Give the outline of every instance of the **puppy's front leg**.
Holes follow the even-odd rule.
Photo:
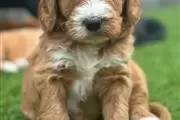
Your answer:
[[[102,107],[102,112],[104,120],[129,120],[129,100],[132,89],[132,84],[130,80],[128,68],[108,68],[99,72],[95,78],[95,89],[98,94]]]
[[[150,112],[149,108],[148,93],[147,86],[146,88],[144,83],[144,85],[142,84],[138,85],[135,85],[133,88],[132,97],[131,95],[130,104],[130,116],[131,120],[159,120],[159,118],[158,118],[154,115],[151,113]]]
[[[145,74],[135,62],[132,61],[128,63],[131,67],[132,72],[131,77],[131,78],[133,82],[133,89],[131,94],[130,103],[130,116],[131,120],[159,120],[156,116],[151,113],[150,114],[149,103],[149,98],[148,91],[147,82]]]
[[[44,85],[41,91],[40,90],[40,95],[41,101],[39,110],[37,115],[36,120],[69,120],[69,118],[65,101],[66,101],[66,91],[61,81],[56,80],[47,81],[50,83]]]

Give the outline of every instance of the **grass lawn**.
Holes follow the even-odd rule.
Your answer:
[[[149,86],[150,96],[151,100],[159,101],[160,102],[168,107],[172,114],[173,120],[180,120],[180,17],[178,22],[179,7],[169,8],[162,8],[150,13],[144,14],[147,16],[152,16],[160,20],[167,26],[168,30],[168,35],[165,41],[145,46],[137,47],[134,56],[135,60],[140,64],[146,73],[148,77],[149,81],[148,80]],[[25,120],[23,116],[20,111],[21,89],[21,83],[23,72],[16,74],[10,74],[0,73],[0,120]]]

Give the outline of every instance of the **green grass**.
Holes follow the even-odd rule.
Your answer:
[[[178,16],[180,8],[178,6],[173,8],[169,8],[157,9],[150,13],[146,13],[146,16],[151,16],[156,18],[160,20],[167,26],[168,30],[168,36],[164,42],[159,42],[149,45],[137,47],[134,55],[135,60],[140,64],[146,73],[148,77],[149,88],[150,96],[151,100],[159,101],[160,102],[168,107],[172,114],[173,120],[180,120],[180,88],[179,90],[180,84],[180,28],[180,24],[178,24]],[[25,120],[20,110],[21,92],[21,87],[23,72],[16,74],[10,74],[0,73],[0,120]]]
[[[148,77],[149,89],[151,100],[159,101],[163,104],[167,106],[171,112],[173,119],[174,120],[180,120],[180,67],[180,19],[178,19],[178,13],[179,9],[180,11],[180,7],[173,7],[175,8],[170,8],[154,10],[155,11],[146,15],[149,16],[154,17],[156,18],[164,23],[168,29],[168,35],[165,41],[163,42],[158,42],[158,43],[140,47],[136,48],[135,52],[134,57],[136,60],[142,67],[146,73]]]

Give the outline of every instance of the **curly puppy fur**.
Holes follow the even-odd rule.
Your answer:
[[[168,111],[162,111],[163,107],[158,107],[161,109],[152,109],[153,115],[150,111],[148,97],[148,90],[146,84],[146,80],[143,72],[131,58],[134,47],[133,46],[134,41],[133,34],[134,27],[140,18],[139,1],[137,0],[54,0],[40,0],[39,15],[41,26],[44,31],[38,47],[37,47],[29,58],[30,65],[26,72],[23,88],[23,93],[22,110],[26,116],[33,120],[120,120],[159,120],[155,115],[156,115],[163,120],[170,120],[170,117],[161,117],[166,115],[169,116]],[[100,20],[100,28],[95,31],[91,31],[93,27],[83,23],[88,19],[92,21]]]

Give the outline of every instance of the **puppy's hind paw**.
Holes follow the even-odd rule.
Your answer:
[[[161,120],[159,118],[153,115],[145,117],[144,117],[139,120]]]

